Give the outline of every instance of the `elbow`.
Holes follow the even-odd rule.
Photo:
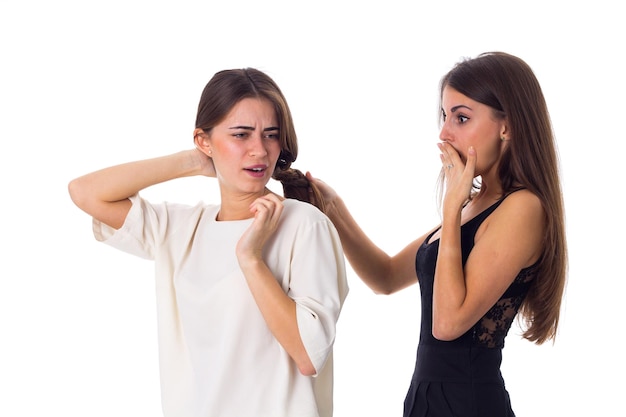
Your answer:
[[[298,368],[300,373],[305,376],[313,376],[317,374],[317,372],[315,368],[311,362],[307,360],[307,363],[299,364],[298,363]]]
[[[449,332],[439,331],[434,328],[433,329],[432,333],[434,338],[440,341],[452,341],[456,339],[456,338],[453,334]]]
[[[390,295],[395,293],[404,288],[406,286],[396,284],[390,277],[386,279],[382,280],[374,285],[370,285],[370,289],[377,295]]]
[[[447,323],[440,320],[433,320],[432,330],[432,334],[435,339],[442,341],[452,341],[456,339],[462,335],[457,326],[452,323],[447,322]]]
[[[317,374],[317,371],[315,367],[308,354],[304,349],[298,357],[292,356],[293,359],[300,373],[305,376],[313,376]]]
[[[302,344],[302,348],[296,352],[290,352],[289,355],[291,359],[293,364],[303,376],[313,376],[317,374],[317,371],[315,367],[308,354]]]
[[[373,281],[366,282],[370,289],[377,295],[390,295],[399,290],[393,284],[391,277],[382,277],[384,278]]]
[[[68,185],[68,192],[72,201],[73,201],[76,206],[81,207],[83,206],[83,202],[84,200],[82,190],[79,179],[75,179],[70,181]]]
[[[394,292],[391,288],[383,287],[373,287],[372,290],[376,295],[390,295]]]
[[[91,215],[93,215],[93,209],[99,202],[88,182],[81,177],[73,180],[68,183],[68,192],[72,201],[78,208]]]
[[[363,280],[374,293],[378,295],[391,295],[407,287],[413,283],[417,283],[417,278],[415,277],[414,281],[407,277],[400,271],[395,270],[391,264],[389,267],[383,269]]]

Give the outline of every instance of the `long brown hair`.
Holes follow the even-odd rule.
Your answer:
[[[281,152],[272,177],[282,183],[284,197],[296,199],[310,203],[318,207],[321,211],[325,213],[325,203],[321,194],[315,185],[309,182],[305,175],[300,171],[291,167],[298,154],[298,147],[297,138],[291,113],[285,97],[273,79],[266,74],[254,68],[223,70],[216,73],[204,88],[200,100],[195,125],[209,135],[213,127],[222,121],[233,107],[241,100],[247,98],[260,98],[268,100],[273,104],[279,124],[279,132]]]
[[[567,273],[567,254],[564,211],[558,164],[558,159],[552,126],[544,96],[538,81],[529,65],[518,57],[502,52],[489,52],[472,59],[466,59],[456,64],[451,71],[442,78],[440,93],[446,85],[474,100],[491,107],[498,118],[506,117],[510,131],[508,145],[502,155],[498,171],[504,195],[523,187],[538,196],[542,203],[546,219],[546,227],[543,245],[543,253],[538,262],[534,281],[520,309],[520,314],[526,328],[522,336],[538,345],[556,337]]]

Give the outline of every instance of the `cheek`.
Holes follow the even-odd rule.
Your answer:
[[[482,146],[477,152],[477,167],[479,166],[483,168],[490,166],[498,162],[501,156],[501,150],[502,152],[501,144],[498,140],[498,143],[489,144],[488,146]]]
[[[268,146],[267,150],[269,155],[270,160],[275,161],[277,161],[281,153],[281,149],[280,144],[277,142],[273,144],[269,146]]]

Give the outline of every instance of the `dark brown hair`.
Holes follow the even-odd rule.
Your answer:
[[[542,255],[538,262],[534,282],[519,311],[526,327],[523,337],[538,344],[555,338],[559,321],[562,299],[565,287],[567,271],[567,255],[564,211],[555,140],[545,99],[538,81],[529,65],[516,56],[501,52],[489,52],[472,59],[466,59],[456,64],[451,71],[442,78],[440,92],[447,86],[472,99],[492,108],[496,117],[507,120],[510,133],[508,145],[503,152],[498,170],[504,196],[523,187],[540,197],[546,217],[546,227]]]
[[[286,100],[277,84],[266,74],[254,68],[245,68],[218,71],[211,79],[203,90],[200,100],[195,125],[209,135],[213,127],[221,122],[238,102],[246,98],[261,98],[269,101],[273,104],[279,124],[279,136],[281,152],[272,177],[282,183],[284,197],[296,199],[310,203],[318,207],[321,211],[325,212],[325,205],[321,194],[315,185],[309,182],[305,175],[300,171],[291,167],[298,154],[298,143],[291,113]]]

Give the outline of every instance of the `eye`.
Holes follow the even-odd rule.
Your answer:
[[[459,124],[463,124],[467,122],[469,119],[469,118],[463,115],[458,115],[457,118],[457,122],[458,120]]]
[[[248,133],[246,132],[236,132],[231,135],[234,137],[240,139],[245,139],[248,135]]]
[[[442,110],[441,115],[442,121],[445,122],[446,120],[446,115],[445,111]]]
[[[279,138],[279,132],[277,131],[271,131],[266,133],[264,137],[267,139],[278,140]]]

